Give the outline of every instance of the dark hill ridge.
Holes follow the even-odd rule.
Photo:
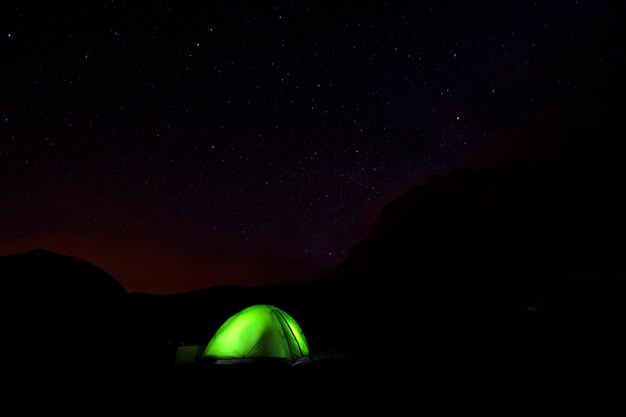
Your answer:
[[[335,288],[335,308],[341,309],[342,303],[349,299],[353,310],[364,312],[372,304],[389,312],[394,318],[390,327],[387,319],[357,315],[353,319],[365,319],[372,327],[383,327],[401,333],[412,327],[429,341],[431,354],[440,357],[458,348],[481,357],[511,355],[518,349],[536,359],[551,349],[557,356],[570,351],[573,357],[587,350],[580,360],[603,348],[606,354],[624,344],[617,342],[614,329],[626,323],[625,220],[626,204],[618,190],[624,189],[624,165],[584,163],[576,162],[515,164],[484,170],[461,169],[444,176],[433,176],[420,186],[413,187],[384,208],[366,239],[351,249],[346,259],[327,279],[328,286]]]
[[[80,259],[42,250],[34,250],[29,252],[0,257],[0,277],[3,286],[2,303],[7,310],[6,322],[3,331],[10,357],[15,359],[8,366],[17,368],[15,377],[27,380],[34,375],[51,376],[63,374],[65,378],[84,377],[110,369],[118,369],[124,358],[129,332],[125,324],[128,294],[121,285],[105,271]]]
[[[122,298],[126,293],[125,289],[116,280],[103,270],[83,260],[74,257],[58,254],[41,249],[36,249],[26,253],[4,256],[0,257],[0,269],[4,288],[14,296],[21,297],[25,292],[31,296],[39,296],[51,298],[61,297],[64,302],[75,300],[90,301]]]
[[[624,346],[612,337],[626,320],[626,280],[624,265],[624,204],[619,190],[623,189],[624,167],[613,165],[557,164],[514,164],[486,170],[461,169],[444,176],[434,176],[385,206],[368,237],[350,251],[345,261],[323,281],[258,287],[218,287],[165,296],[126,293],[114,279],[98,268],[80,260],[43,251],[0,257],[0,272],[5,288],[4,299],[24,312],[16,323],[28,343],[40,341],[42,333],[50,343],[59,364],[77,361],[65,348],[69,343],[91,347],[78,358],[95,355],[108,358],[106,369],[119,369],[119,364],[158,371],[171,365],[173,348],[180,343],[201,343],[207,340],[227,317],[250,304],[267,303],[283,308],[300,323],[314,352],[340,350],[363,353],[386,361],[404,349],[409,340],[418,340],[421,354],[430,358],[429,367],[456,366],[473,355],[466,363],[502,360],[514,356],[533,364],[539,358],[553,358],[574,346],[578,354],[589,347]]]
[[[347,258],[331,277],[347,279],[363,274],[381,273],[399,269],[417,272],[422,268],[463,269],[469,266],[488,268],[490,264],[505,268],[501,271],[516,271],[555,272],[610,269],[623,266],[624,202],[619,191],[623,183],[623,172],[612,172],[610,176],[600,176],[581,167],[548,167],[544,165],[520,166],[503,167],[482,171],[460,169],[444,177],[432,176],[424,185],[412,188],[386,206],[378,217],[368,238],[352,249]]]
[[[314,347],[331,350],[336,347],[361,348],[374,355],[389,356],[403,340],[392,337],[380,338],[380,334],[403,334],[409,329],[419,328],[421,335],[444,344],[472,340],[476,346],[482,346],[480,340],[504,339],[504,332],[517,339],[531,331],[529,338],[539,337],[536,332],[547,330],[531,326],[530,310],[549,317],[553,326],[570,326],[582,316],[608,324],[623,319],[626,299],[623,252],[624,223],[621,215],[626,209],[618,191],[623,181],[623,167],[579,165],[518,164],[485,170],[460,169],[445,176],[433,176],[422,186],[414,187],[384,208],[367,239],[351,250],[346,260],[322,282],[250,288],[222,287],[163,297],[133,295],[142,305],[148,321],[137,327],[148,328],[150,318],[159,317],[151,330],[163,340],[196,342],[211,335],[223,320],[241,308],[254,303],[267,303],[281,306],[301,323]],[[364,339],[377,341],[363,344]]]
[[[494,308],[517,309],[553,276],[586,273],[592,274],[624,268],[624,220],[625,204],[618,191],[623,185],[623,166],[598,172],[590,166],[572,165],[519,164],[485,170],[460,169],[444,177],[433,176],[423,185],[410,189],[383,209],[368,237],[350,251],[346,259],[328,278],[349,286],[381,284],[381,291],[408,284],[415,285],[420,293],[449,300]]]

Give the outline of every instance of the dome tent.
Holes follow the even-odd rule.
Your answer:
[[[234,364],[254,362],[260,359],[267,359],[282,360],[292,364],[300,363],[309,359],[309,350],[307,342],[301,329],[292,317],[280,309],[271,305],[259,304],[247,308],[229,318],[217,331],[208,344],[202,355],[203,359],[212,359],[218,364]]]

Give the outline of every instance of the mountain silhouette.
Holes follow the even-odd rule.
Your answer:
[[[602,340],[609,328],[625,317],[626,294],[623,263],[624,205],[618,192],[623,182],[623,167],[570,163],[515,163],[509,165],[480,170],[463,168],[444,176],[433,176],[423,184],[410,189],[383,209],[367,238],[350,250],[346,260],[322,281],[259,287],[219,287],[168,296],[132,294],[134,308],[142,312],[139,327],[149,333],[151,339],[160,343],[201,343],[209,338],[226,318],[247,305],[266,303],[280,306],[298,319],[313,347],[322,350],[340,349],[382,359],[395,356],[405,342],[405,334],[423,339],[422,347],[438,358],[451,350],[474,353],[492,344],[482,355],[499,346],[504,353],[538,338],[552,345],[552,351],[572,340],[593,334],[596,340]]]
[[[335,279],[358,281],[360,276],[383,274],[392,271],[413,271],[415,280],[423,279],[423,271],[448,273],[475,270],[501,275],[500,281],[509,281],[516,276],[529,283],[528,274],[549,274],[611,269],[623,267],[621,238],[624,234],[623,212],[625,204],[617,191],[623,184],[623,175],[599,176],[583,167],[569,168],[537,164],[508,166],[485,170],[459,169],[446,176],[431,176],[424,185],[412,188],[384,208],[376,221],[370,234],[365,240],[350,250],[346,260],[330,275]]]
[[[16,374],[23,378],[29,375],[53,375],[62,371],[68,376],[102,371],[114,365],[117,369],[123,356],[128,332],[125,322],[127,294],[123,287],[105,271],[83,260],[39,249],[28,252],[0,257],[0,275],[3,287],[3,303],[11,313],[4,334],[15,361],[10,365],[16,367]]]
[[[45,348],[47,368],[81,371],[85,360],[104,371],[136,369],[158,376],[171,366],[176,347],[182,343],[204,344],[227,318],[246,306],[262,303],[280,306],[291,314],[303,328],[313,352],[336,352],[384,363],[406,349],[407,343],[418,343],[421,355],[430,359],[420,363],[421,371],[432,374],[478,363],[485,368],[539,366],[571,360],[588,363],[600,357],[612,364],[623,345],[615,330],[626,321],[626,275],[623,261],[625,204],[619,192],[623,187],[624,166],[564,161],[557,163],[518,163],[482,170],[463,168],[444,176],[434,176],[387,204],[378,217],[367,238],[350,250],[345,260],[322,281],[254,287],[217,287],[170,295],[129,294],[109,274],[85,261],[41,250],[0,257],[5,301],[17,315],[8,331],[11,339],[19,342],[19,355],[37,356]]]
[[[124,288],[112,277],[102,269],[81,259],[40,249],[36,249],[26,253],[17,254],[0,257],[0,268],[2,272],[3,286],[14,296],[20,297],[22,293],[27,293],[31,296],[50,298],[61,298],[63,303],[74,302],[90,302],[117,299],[127,294]]]
[[[350,250],[346,259],[327,279],[342,295],[333,303],[338,310],[346,300],[351,300],[349,309],[364,312],[370,304],[393,315],[390,326],[388,316],[358,314],[372,328],[383,328],[401,334],[412,328],[426,342],[421,346],[434,358],[459,358],[466,364],[481,358],[483,364],[494,364],[506,357],[527,358],[519,363],[532,364],[563,361],[565,356],[580,362],[617,357],[618,346],[623,346],[614,330],[626,320],[625,221],[626,205],[618,192],[625,185],[623,164],[604,165],[594,161],[564,159],[526,163],[518,162],[485,170],[459,169],[445,176],[432,176],[423,184],[410,189],[383,209],[367,238]],[[390,353],[402,346],[397,342],[390,345]]]

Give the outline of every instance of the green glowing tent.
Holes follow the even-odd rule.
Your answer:
[[[229,318],[217,331],[204,350],[203,358],[211,359],[220,364],[233,364],[253,362],[263,359],[270,359],[286,361],[292,364],[300,363],[309,359],[309,348],[303,332],[292,317],[280,309],[271,305],[259,304],[247,308]]]

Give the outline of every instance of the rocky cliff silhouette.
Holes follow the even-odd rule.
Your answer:
[[[367,323],[364,329],[383,329],[400,334],[407,332],[426,341],[432,355],[456,357],[461,352],[484,356],[515,355],[517,350],[534,359],[553,351],[555,357],[564,357],[563,352],[586,352],[579,359],[596,355],[600,351],[616,353],[618,335],[614,331],[626,321],[626,271],[624,263],[625,204],[618,190],[624,188],[624,166],[583,159],[568,159],[512,164],[484,170],[460,169],[445,176],[432,176],[422,185],[411,188],[383,209],[366,239],[351,249],[346,259],[328,278],[327,282],[340,296],[334,300],[334,309],[347,302],[359,313],[350,317],[357,322],[361,319]],[[365,316],[368,306],[386,313]],[[388,353],[400,347],[402,342],[392,342]]]

